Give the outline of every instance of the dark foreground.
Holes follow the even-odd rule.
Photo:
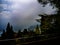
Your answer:
[[[54,39],[50,40],[40,41],[38,43],[38,41],[34,43],[25,44],[28,45],[60,45],[60,40],[58,39]]]
[[[34,41],[33,40],[32,41],[26,41],[26,42],[24,42],[24,39],[22,40],[22,42],[18,41],[16,42],[16,40],[7,40],[7,41],[0,41],[0,45],[60,45],[60,37],[52,37],[53,38],[43,39],[43,40],[41,40],[37,38],[37,40],[34,40]],[[29,40],[31,40],[30,38]],[[26,39],[27,40],[27,39]],[[22,43],[23,42],[23,43]]]

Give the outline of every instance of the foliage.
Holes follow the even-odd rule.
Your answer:
[[[13,38],[14,37],[14,33],[12,25],[11,27],[9,22],[7,25],[6,32],[7,37],[5,38]]]
[[[38,0],[38,2],[43,4],[44,8],[47,3],[51,3],[51,4],[53,7],[54,9],[54,6],[58,8],[57,14],[55,15],[54,13],[56,21],[55,20],[54,25],[53,23],[51,28],[50,26],[50,29],[46,32],[52,32],[53,34],[53,32],[57,33],[60,32],[59,29],[60,31],[60,19],[59,21],[60,17],[59,14],[60,16],[60,0]],[[41,25],[45,25],[43,23],[45,22],[41,22]],[[50,22],[46,23],[47,26],[48,23]],[[43,19],[42,18],[42,20],[43,20]],[[46,22],[47,22],[47,21],[46,20]],[[48,27],[49,27],[49,26],[48,25]],[[43,28],[42,27],[42,29],[43,29]]]
[[[58,13],[60,12],[60,0],[45,0],[45,1],[44,0],[38,0],[39,3],[42,3],[43,5],[46,5],[47,3],[51,3],[51,5],[54,5],[53,7],[56,6],[59,9]],[[46,3],[46,4],[45,3]]]
[[[22,33],[20,29],[17,34],[17,37],[22,37]]]
[[[6,37],[5,30],[3,30],[2,36],[1,34],[2,39],[5,39]]]
[[[40,31],[39,28],[40,28],[37,24],[35,31],[35,32],[37,35],[42,33]]]
[[[27,34],[28,34],[27,28],[26,30],[25,28],[23,32],[25,36]]]

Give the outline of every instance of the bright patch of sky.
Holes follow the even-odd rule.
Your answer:
[[[47,4],[46,7],[41,7],[43,6],[36,1],[38,0],[2,0],[2,3],[0,5],[1,8],[0,9],[1,10],[0,15],[0,21],[1,19],[0,25],[0,29],[5,28],[6,28],[6,24],[9,22],[13,25],[15,30],[22,28],[27,28],[32,25],[41,24],[39,23],[34,19],[41,18],[37,15],[40,14],[45,14],[43,13],[51,15],[49,14],[55,14],[57,10],[56,6],[53,10],[52,8],[54,7],[50,5],[50,3]],[[2,11],[1,9],[2,7]]]

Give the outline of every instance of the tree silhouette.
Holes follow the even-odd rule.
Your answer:
[[[5,38],[13,38],[14,36],[13,27],[9,25],[11,24],[9,22],[7,25],[6,31],[7,37]]]
[[[22,33],[20,29],[17,34],[17,37],[22,37]]]
[[[10,27],[10,32],[11,38],[14,38],[14,35],[13,26]]]
[[[6,33],[9,34],[10,32],[10,23],[7,24]]]
[[[36,34],[40,34],[39,26],[37,24],[35,31]]]
[[[28,33],[27,29],[24,29],[23,33],[26,35]]]
[[[6,34],[4,29],[2,34],[1,36],[3,40],[4,39],[6,38]]]
[[[59,29],[60,31],[60,26],[58,22],[56,20],[55,23],[54,22],[52,29],[53,27],[54,33],[60,33]]]
[[[38,0],[38,2],[43,4],[44,6],[48,3],[52,3],[50,4],[54,7],[52,8],[53,10],[56,6],[58,9],[57,14],[54,14],[56,19],[55,23],[53,24],[53,28],[52,26],[50,30],[53,32],[60,33],[59,29],[60,31],[60,19],[59,21],[60,17],[60,0],[45,0],[47,1],[42,0]],[[45,5],[45,3],[46,3],[46,4]]]
[[[44,8],[46,4],[49,3],[47,0],[36,0],[40,3],[44,5],[43,6]]]

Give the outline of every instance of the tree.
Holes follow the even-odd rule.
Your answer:
[[[1,36],[3,40],[4,39],[6,38],[6,34],[4,29],[2,34]]]
[[[37,24],[35,31],[36,34],[41,34],[40,30],[41,31],[40,29],[39,31],[39,26]]]
[[[13,27],[12,25],[10,28],[10,34],[11,38],[14,38],[14,34]]]
[[[17,37],[22,37],[22,33],[20,29],[17,34]]]
[[[43,4],[43,7],[45,7],[45,5],[49,2],[46,0],[38,0],[39,3]]]
[[[60,32],[59,29],[60,31],[60,19],[59,21],[60,17],[60,0],[38,0],[38,2],[43,4],[44,8],[47,3],[52,3],[50,4],[54,7],[52,8],[53,10],[55,6],[56,8],[57,6],[58,10],[55,18],[56,18],[55,24],[54,22],[52,29],[51,27],[52,30],[53,28],[55,32],[58,32],[56,33]],[[54,28],[55,28],[56,29],[54,29]]]
[[[9,34],[10,32],[10,23],[8,23],[6,29],[6,33]]]
[[[27,29],[24,29],[23,33],[26,35],[28,33]]]
[[[13,27],[9,25],[11,24],[9,22],[7,25],[6,31],[7,37],[5,38],[13,38],[14,36]]]

